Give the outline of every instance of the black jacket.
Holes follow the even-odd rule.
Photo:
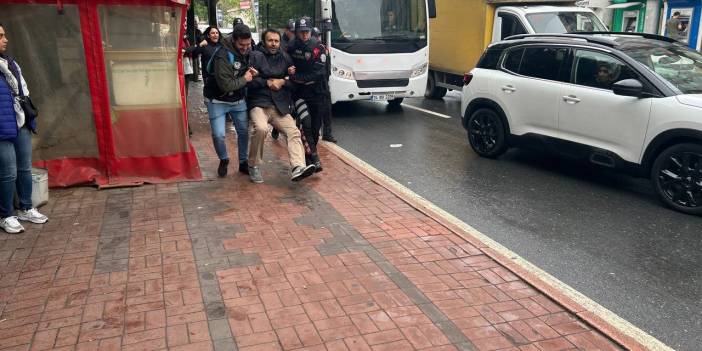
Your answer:
[[[255,68],[260,73],[248,85],[248,93],[247,104],[248,108],[259,107],[263,108],[275,106],[282,115],[291,114],[292,97],[291,93],[292,83],[287,79],[284,88],[278,91],[272,91],[267,84],[267,79],[271,78],[280,79],[286,78],[288,74],[288,67],[293,65],[292,61],[288,55],[283,51],[279,51],[275,54],[270,54],[266,49],[259,51],[255,51],[251,53],[250,62],[251,67]]]
[[[200,56],[201,64],[200,65],[204,81],[207,82],[208,79],[214,77],[214,74],[210,74],[207,70],[207,65],[217,48],[221,46],[220,42],[214,43],[208,40],[208,45],[202,47],[198,46],[194,46],[186,49],[186,54],[192,54],[193,57]],[[214,72],[214,59],[212,65],[212,69]]]
[[[225,37],[222,41],[222,46],[217,52],[214,58],[214,79],[205,82],[206,84],[204,91],[206,97],[210,99],[215,99],[226,102],[234,102],[246,98],[246,82],[244,75],[249,67],[249,53],[243,54],[239,53],[234,47],[230,37]],[[233,54],[234,60],[230,64],[229,53]]]
[[[296,68],[296,73],[289,78],[296,84],[296,96],[305,99],[314,97],[320,95],[330,96],[328,84],[327,70],[328,58],[325,47],[320,42],[315,39],[310,39],[306,44],[297,38],[288,49],[288,53],[291,57]]]

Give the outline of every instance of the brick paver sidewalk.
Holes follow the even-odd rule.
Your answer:
[[[299,184],[290,183],[281,145],[267,144],[267,163],[263,168],[265,183],[257,186],[238,173],[221,180],[214,177],[216,162],[204,116],[192,116],[196,131],[194,139],[207,181],[98,191],[88,187],[51,191],[51,203],[42,209],[52,218],[48,225],[29,225],[28,232],[18,236],[0,235],[0,350],[154,350],[168,348],[175,350],[455,350],[614,350],[619,348],[468,243],[332,155],[323,152],[324,172]]]

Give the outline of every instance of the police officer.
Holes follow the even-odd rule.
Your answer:
[[[331,112],[329,114],[322,116],[322,126],[323,134],[322,139],[336,144],[337,140],[332,134]],[[312,32],[313,37],[320,42],[324,48],[328,58],[329,52],[329,48],[326,48],[322,39],[322,33],[318,27],[313,27]],[[327,81],[331,73],[330,69],[330,65],[327,65]]]
[[[311,160],[320,171],[321,166],[317,152],[317,144],[322,121],[331,115],[331,105],[327,74],[327,62],[328,58],[325,47],[317,40],[312,37],[312,24],[309,18],[304,17],[295,22],[296,39],[288,49],[289,54],[293,60],[295,71],[290,78],[296,84],[295,99],[304,99],[308,107],[311,121],[309,129],[305,132],[311,153]]]
[[[284,30],[283,37],[281,41],[281,47],[286,53],[288,49],[292,44],[295,40],[296,37],[295,32],[295,26],[296,24],[294,20],[290,19],[287,24]]]

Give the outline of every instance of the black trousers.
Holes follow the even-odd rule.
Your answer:
[[[328,110],[324,113],[322,113],[322,122],[323,128],[322,126],[324,136],[331,136],[332,134],[332,125],[331,100],[328,96],[324,98],[327,100]]]
[[[331,104],[328,96],[316,96],[304,99],[305,105],[299,104],[299,99],[296,103],[297,114],[302,119],[302,125],[306,140],[309,145],[311,153],[315,155],[317,154],[317,146],[320,136],[320,129],[322,126],[322,122],[325,118],[330,120],[331,112]]]

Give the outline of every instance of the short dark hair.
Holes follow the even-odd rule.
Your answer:
[[[262,37],[264,42],[267,40],[267,35],[270,34],[275,34],[279,36],[279,39],[283,37],[282,36],[280,32],[278,30],[274,29],[266,29],[264,32]]]
[[[673,16],[680,16],[681,13],[678,11],[677,11],[673,13]]]
[[[232,37],[234,40],[243,39],[249,39],[252,37],[250,29],[247,25],[243,24],[237,24],[233,29],[232,33]]]

